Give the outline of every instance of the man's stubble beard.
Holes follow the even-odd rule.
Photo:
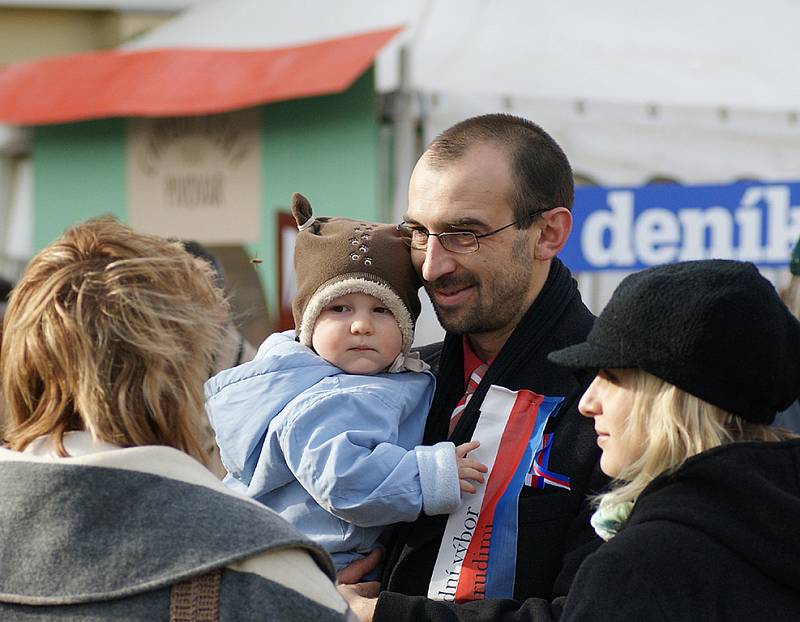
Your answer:
[[[493,332],[507,328],[512,322],[517,322],[526,310],[528,293],[533,269],[533,259],[528,243],[527,235],[518,234],[515,238],[505,263],[508,268],[505,272],[498,271],[491,277],[486,277],[478,284],[472,276],[462,277],[444,277],[433,283],[423,283],[429,295],[439,322],[448,333],[457,334],[477,334]],[[469,285],[477,284],[475,300],[456,310],[450,311],[441,309],[436,303],[434,294],[435,286]]]

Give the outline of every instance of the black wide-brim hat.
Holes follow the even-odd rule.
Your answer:
[[[621,282],[584,342],[552,353],[547,357],[553,362],[573,369],[642,369],[701,399],[752,422],[767,424],[800,396],[800,324],[780,299],[773,285],[760,274],[753,264],[727,260],[703,260],[660,266],[629,275]]]

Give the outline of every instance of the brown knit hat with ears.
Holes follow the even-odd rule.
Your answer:
[[[351,293],[364,293],[379,299],[392,313],[397,321],[403,340],[403,353],[407,354],[413,342],[414,326],[421,309],[418,294],[421,282],[411,262],[409,246],[405,243],[402,233],[393,225],[374,223],[343,218],[314,217],[308,199],[295,192],[292,197],[292,212],[298,224],[299,232],[296,239],[294,261],[297,285],[297,292],[293,301],[293,312],[296,330],[301,343],[311,347],[313,329],[319,314],[333,299]]]

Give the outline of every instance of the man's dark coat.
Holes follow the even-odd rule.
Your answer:
[[[556,258],[543,289],[488,370],[463,413],[452,439],[457,444],[470,440],[480,414],[480,406],[490,385],[499,385],[513,390],[528,389],[543,395],[566,397],[559,414],[549,421],[546,432],[556,435],[548,468],[571,478],[571,491],[548,486],[541,490],[523,486],[519,504],[519,531],[514,600],[481,601],[455,606],[424,599],[447,518],[422,516],[414,523],[399,526],[387,553],[383,582],[386,591],[379,598],[374,622],[425,620],[545,620],[558,613],[560,599],[566,594],[581,561],[600,544],[589,523],[591,512],[586,496],[600,491],[607,481],[598,468],[599,453],[592,421],[579,415],[576,404],[592,376],[578,376],[547,361],[547,353],[585,340],[594,318],[582,302],[576,284],[567,268]],[[443,342],[422,349],[422,355],[437,369],[437,388],[426,428],[425,443],[430,444],[446,439],[450,414],[464,392],[462,336],[448,334]]]

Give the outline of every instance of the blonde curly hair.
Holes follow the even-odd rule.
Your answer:
[[[22,450],[38,437],[52,435],[59,455],[66,456],[62,437],[66,431],[87,430],[94,438],[121,446],[166,445],[185,451],[205,464],[206,454],[197,437],[203,421],[203,384],[222,339],[228,308],[220,290],[213,286],[211,266],[187,253],[179,243],[136,232],[110,218],[98,218],[73,227],[33,258],[12,294],[6,311],[0,366],[6,404],[4,440],[9,449]]]

